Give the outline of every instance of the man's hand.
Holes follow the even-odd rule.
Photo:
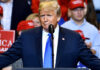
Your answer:
[[[94,49],[91,49],[91,51],[95,56],[96,52]]]
[[[91,49],[92,43],[91,42],[89,43],[85,43],[87,46],[87,48],[91,48],[90,49],[93,54],[96,54],[96,51],[93,49]]]
[[[85,41],[85,43],[87,46],[87,48],[91,48],[92,44],[90,41],[90,43],[86,43]]]

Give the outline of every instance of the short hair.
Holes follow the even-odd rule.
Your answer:
[[[47,11],[52,10],[56,11],[58,17],[59,16],[61,15],[60,11],[60,7],[57,1],[44,1],[40,3],[39,8],[39,14],[42,9]]]
[[[37,13],[33,13],[31,14],[28,16],[27,16],[26,20],[32,20],[36,18],[37,17],[39,17],[39,14]]]

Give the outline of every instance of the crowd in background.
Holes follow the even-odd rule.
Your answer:
[[[29,0],[25,0],[23,1],[13,0],[15,1],[11,0],[0,0],[0,4],[3,8],[3,18],[1,19],[1,23],[4,30],[16,30],[17,28],[18,23],[22,20],[25,20],[28,15],[32,13],[38,13],[38,11],[39,3],[43,1],[47,1],[45,0],[31,0],[33,1]],[[92,1],[94,2],[90,2],[93,0],[83,0],[86,1],[87,1],[88,5],[87,3],[88,7],[89,7],[88,9],[90,10],[87,12],[88,16],[86,16],[87,21],[92,22],[92,24],[94,24],[98,29],[99,27],[100,20],[99,13],[100,11],[99,0],[94,0]],[[61,17],[65,20],[63,21],[67,21],[69,19],[68,15],[67,11],[68,13],[68,2],[71,0],[64,0],[66,1],[61,0],[57,0],[55,1],[59,1],[58,2],[61,7],[61,15],[62,13]],[[93,7],[90,7],[88,6],[92,6]],[[94,3],[93,4],[93,5],[90,4]],[[90,9],[91,8],[93,9]]]
[[[39,12],[38,11],[39,7],[39,3],[43,1],[47,1],[45,0],[0,0],[0,30],[15,30],[16,32],[16,37],[17,39],[18,35],[20,35],[22,31],[33,28],[41,26],[39,19],[39,14],[38,16]],[[100,6],[99,4],[100,0],[84,0],[84,3],[85,7],[84,11],[86,11],[84,15],[84,24],[85,22],[90,24],[90,27],[92,24],[94,29],[90,28],[93,33],[89,33],[92,35],[96,34],[95,35],[95,37],[92,37],[95,39],[90,38],[92,39],[92,46],[90,42],[90,46],[91,45],[89,48],[95,49],[91,51],[95,54],[98,58],[100,58],[100,54],[99,50],[100,48],[100,44],[96,43],[99,42],[100,42],[100,34],[99,30],[100,32]],[[60,18],[59,16],[58,24],[62,26],[63,27],[68,28],[73,30],[75,29],[71,28],[69,28],[73,26],[71,25],[72,26],[68,25],[68,24],[72,17],[71,13],[70,12],[72,11],[69,11],[69,5],[72,6],[68,3],[70,3],[70,0],[57,0],[61,8],[61,14],[58,14],[62,16]],[[13,63],[13,67],[22,67],[21,60],[14,65]],[[83,32],[84,36],[87,36],[90,31],[89,32],[87,28],[84,32],[84,29]],[[94,46],[94,44],[99,47],[92,47],[93,44]],[[81,30],[81,28],[77,29],[74,30],[80,30],[79,29]],[[97,33],[97,31],[98,33],[99,31],[99,37]],[[89,26],[86,27],[89,28]],[[86,32],[87,30],[87,34]],[[96,31],[93,31],[94,30]]]

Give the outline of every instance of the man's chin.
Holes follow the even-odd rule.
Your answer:
[[[77,21],[82,21],[82,18],[78,18]]]
[[[46,28],[43,27],[43,29],[48,32],[48,27],[44,27]]]

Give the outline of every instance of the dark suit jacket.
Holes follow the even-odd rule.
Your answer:
[[[12,30],[16,30],[18,24],[21,20],[25,20],[27,16],[31,13],[32,13],[30,5],[27,3],[29,1],[25,0],[13,0],[13,4],[12,13],[11,24],[11,28]]]
[[[95,70],[100,70],[100,61],[96,56],[92,55],[92,54],[88,48],[86,48],[86,46],[81,38],[81,36],[75,32],[66,29],[60,28],[59,35],[58,47],[57,52],[56,67],[61,67],[68,68],[72,67],[72,68],[77,66],[77,62],[80,60],[83,64],[88,65],[86,66]],[[12,63],[17,60],[17,59],[22,58],[23,62],[23,66],[26,67],[41,67],[43,66],[42,57],[42,27],[38,27],[40,28],[36,28],[23,32],[22,34],[9,50],[5,53],[1,55],[0,56],[0,68],[7,65]]]

